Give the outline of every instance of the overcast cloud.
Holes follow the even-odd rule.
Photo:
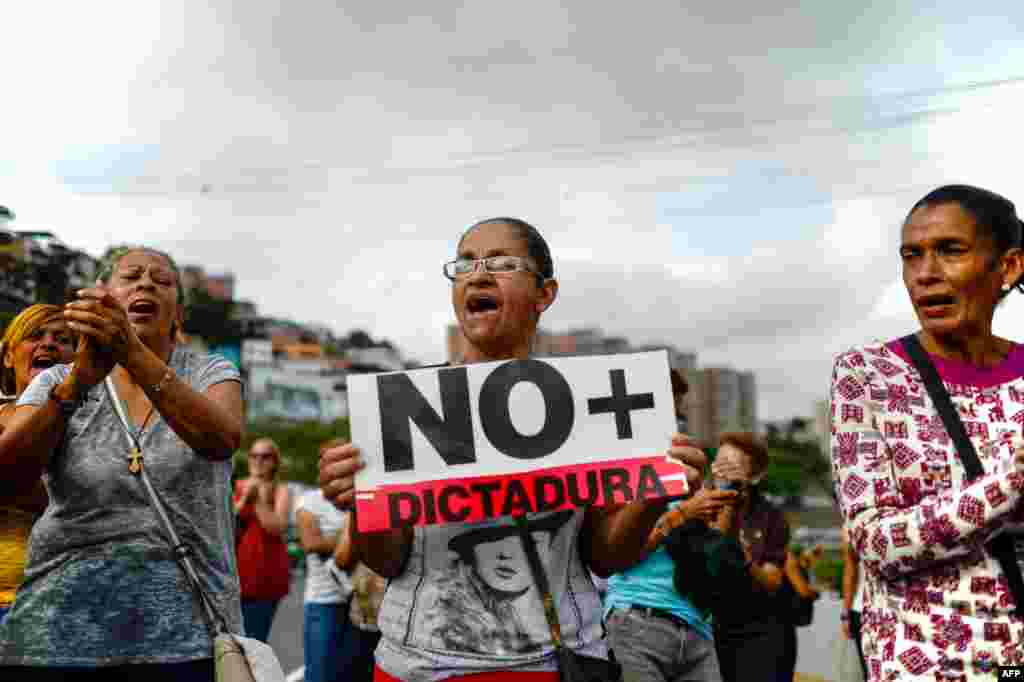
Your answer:
[[[74,245],[99,254],[110,242],[142,242],[166,248],[181,260],[237,273],[239,296],[256,301],[263,312],[388,337],[421,362],[443,359],[445,325],[452,320],[447,282],[439,274],[463,227],[482,217],[511,214],[535,222],[553,245],[562,294],[543,322],[552,331],[592,325],[638,342],[663,341],[697,351],[699,362],[755,370],[765,419],[807,414],[827,389],[831,356],[851,344],[910,332],[915,324],[900,283],[896,250],[900,222],[909,206],[931,187],[953,180],[981,184],[1024,202],[1019,115],[1024,101],[1024,11],[1017,2],[837,3],[795,2],[657,4],[441,2],[378,6],[365,3],[137,2],[116,4],[18,3],[5,11],[5,37],[0,47],[5,93],[0,136],[0,202],[17,211],[20,227],[48,227]],[[1013,300],[996,320],[1000,332],[1024,341],[1024,304]]]

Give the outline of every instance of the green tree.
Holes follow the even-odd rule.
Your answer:
[[[68,270],[69,264],[68,257],[62,254],[53,254],[45,261],[34,266],[36,284],[35,289],[35,300],[39,303],[47,303],[55,305],[63,305],[73,298],[69,289],[70,278]]]
[[[17,312],[30,302],[35,301],[35,282],[37,278],[34,270],[26,262],[10,257],[0,262],[0,294],[2,294],[2,303],[4,310]]]
[[[785,498],[797,498],[803,493],[805,486],[805,468],[801,462],[795,461],[789,452],[776,448],[770,448],[770,456],[768,470],[761,486],[762,490],[767,493]]]
[[[11,310],[0,310],[0,336],[2,336],[5,331],[7,326],[17,315],[17,311]]]
[[[191,292],[183,330],[188,334],[200,337],[211,347],[240,343],[242,336],[241,325],[231,318],[234,302],[214,298],[201,288]]]
[[[235,454],[234,463],[236,475],[242,477],[247,476],[247,452],[252,443],[259,438],[268,437],[276,442],[282,452],[282,465],[279,476],[283,479],[314,485],[318,484],[319,470],[319,448],[323,443],[336,438],[348,439],[350,435],[349,419],[340,419],[328,424],[315,421],[297,422],[274,419],[264,419],[250,423],[240,451]]]
[[[793,423],[786,433],[782,433],[777,430],[768,433],[767,440],[770,454],[769,467],[762,487],[767,493],[788,498],[797,498],[805,492],[809,483],[814,483],[825,491],[831,490],[831,464],[816,442],[797,439],[794,435],[804,427]]]

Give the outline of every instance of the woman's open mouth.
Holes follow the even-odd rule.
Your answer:
[[[147,300],[137,300],[129,305],[128,310],[129,316],[154,316],[158,311],[158,307],[155,302]]]
[[[47,355],[41,355],[34,358],[33,359],[30,366],[29,376],[33,377],[45,370],[50,368],[58,364],[57,358]]]
[[[955,296],[943,294],[944,295],[936,295],[924,296],[917,299],[917,308],[924,317],[931,318],[943,317],[949,314],[956,302]]]
[[[468,296],[466,302],[466,306],[467,318],[471,319],[482,318],[491,315],[497,314],[501,307],[498,298],[492,294],[484,293],[475,293]]]

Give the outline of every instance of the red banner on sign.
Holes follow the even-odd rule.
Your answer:
[[[661,455],[581,464],[537,470],[516,475],[483,476],[429,481],[415,484],[393,485],[357,492],[356,509],[359,530],[366,532],[380,531],[399,527],[458,522],[475,522],[512,514],[624,503],[639,499],[653,499],[687,494],[688,488],[684,471],[678,463]]]

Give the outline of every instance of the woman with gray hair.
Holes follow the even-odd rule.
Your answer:
[[[125,248],[112,254],[95,287],[84,289],[65,307],[64,318],[82,340],[73,365],[58,365],[39,374],[27,388],[0,439],[0,460],[6,480],[28,484],[43,475],[50,497],[49,507],[33,528],[24,582],[0,631],[0,678],[24,680],[119,679],[122,674],[154,681],[213,679],[212,639],[200,605],[174,554],[186,548],[215,609],[234,632],[240,631],[239,586],[232,549],[233,519],[229,502],[232,452],[239,446],[242,430],[242,396],[238,371],[223,358],[201,355],[175,344],[185,309],[179,272],[170,256],[148,248]],[[144,467],[185,547],[172,549],[138,477]]]

